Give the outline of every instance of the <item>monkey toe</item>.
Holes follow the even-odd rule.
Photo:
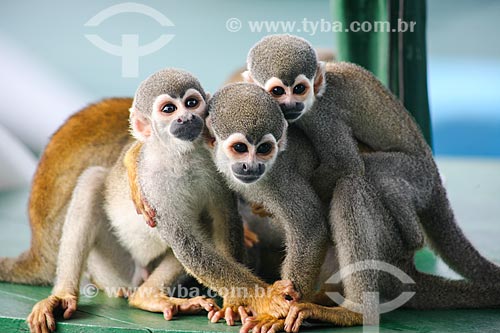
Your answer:
[[[200,311],[204,310],[210,313],[211,311],[216,310],[214,311],[220,310],[215,301],[212,299],[200,296],[189,299],[187,299],[179,305],[180,313],[191,314],[199,313]]]
[[[245,321],[241,329],[240,328],[240,333],[247,333],[251,330],[256,333],[268,333],[277,332],[283,330],[284,326],[284,319],[276,318],[269,315],[265,314],[263,315],[259,315],[256,317],[248,317]]]
[[[165,304],[164,307],[163,311],[164,319],[168,321],[173,319],[173,318],[178,312],[178,306],[177,306],[174,304]]]

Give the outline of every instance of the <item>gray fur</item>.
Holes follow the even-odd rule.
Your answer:
[[[263,94],[264,90],[256,85],[251,85],[243,83],[236,83],[225,86],[214,94],[213,98],[209,101],[208,112],[211,116],[211,123],[221,139],[225,139],[230,135],[234,133],[245,133],[250,140],[249,141],[257,143],[265,134],[271,133],[277,140],[281,138],[284,131],[282,114],[277,103],[272,97],[267,94]],[[224,107],[226,103],[231,103],[231,108]],[[231,102],[233,100],[238,102],[236,104]]]
[[[167,93],[174,98],[183,97],[184,93],[190,88],[193,88],[199,91],[203,98],[206,99],[206,95],[198,80],[191,74],[183,70],[171,68],[167,68],[154,73],[142,82],[136,92],[134,99],[133,106],[140,112],[146,115],[150,115],[152,111],[152,107],[154,100],[158,95]],[[155,94],[149,93],[151,92],[155,92]]]
[[[265,37],[252,47],[248,55],[247,62],[248,69],[256,80],[260,82],[264,82],[273,77],[279,78],[288,86],[292,85],[295,79],[298,75],[303,74],[310,79],[314,77],[316,70],[317,56],[315,50],[305,39],[291,35],[273,35]]]
[[[332,237],[336,244],[341,267],[366,259],[377,259],[392,263],[419,278],[422,284],[433,280],[415,271],[412,260],[415,251],[423,246],[423,237],[420,227],[420,222],[432,245],[448,264],[465,277],[486,286],[482,291],[488,290],[498,296],[498,283],[500,279],[500,268],[480,255],[465,237],[456,223],[429,148],[415,122],[403,106],[372,74],[358,66],[346,63],[334,63],[326,65],[326,90],[295,124],[302,129],[311,141],[321,162],[320,166],[314,171],[312,182],[314,188],[326,206],[331,201],[330,224]],[[307,71],[298,73],[290,68],[290,57],[295,57],[295,62],[309,62],[309,67],[318,68],[317,60],[297,55],[305,46],[289,42],[290,35],[278,35],[272,37],[272,44],[266,38],[252,49],[248,61],[250,76],[262,87],[271,76],[292,82],[299,73],[311,78]],[[452,291],[463,290],[474,291],[473,285],[465,282],[435,280],[450,294],[441,293],[442,299],[438,301],[430,295],[428,285],[417,285],[421,296],[412,302],[412,307],[448,307],[467,306],[464,292],[453,295]],[[344,293],[354,301],[360,301],[362,291],[380,289],[384,294],[399,290],[391,284],[386,284],[383,274],[372,274],[368,272],[366,276],[360,275],[347,278],[344,282]],[[488,306],[500,303],[485,294],[469,302],[470,307]],[[369,147],[375,152],[361,155],[358,149],[358,141]],[[426,295],[431,300],[436,300],[436,304],[424,303]],[[287,244],[289,250],[301,244]],[[289,53],[283,55],[284,43]],[[281,71],[286,73],[282,76],[273,75]]]
[[[142,148],[138,171],[139,183],[145,199],[156,211],[157,228],[162,238],[169,244],[178,260],[183,264],[184,268],[203,284],[225,296],[230,296],[231,287],[245,287],[250,291],[256,286],[266,287],[265,283],[258,278],[249,270],[235,260],[241,260],[243,255],[243,231],[241,219],[238,213],[236,197],[228,188],[221,174],[218,173],[209,153],[201,140],[183,143],[183,148],[179,149],[178,143],[172,138],[166,141],[153,135],[146,140]],[[152,101],[161,93],[180,93],[165,91],[164,76],[173,73],[164,71],[145,80],[160,81],[141,85],[139,90],[146,89],[139,94],[144,101]],[[213,235],[207,234],[200,218],[207,211],[213,220]],[[181,75],[178,80],[188,80],[190,84],[184,83],[180,85],[184,89],[193,88],[197,89],[198,83],[191,76]],[[177,77],[177,71],[173,75]]]
[[[315,167],[314,156],[311,150],[307,148],[308,141],[297,128],[289,132],[289,137],[286,150],[279,154],[274,164],[264,178],[254,183],[244,185],[234,180],[230,173],[229,160],[221,160],[223,154],[214,153],[219,170],[224,173],[231,187],[250,202],[260,203],[274,216],[273,221],[283,228],[287,246],[287,250],[282,269],[282,278],[292,280],[296,288],[307,298],[312,295],[324,256],[328,237],[325,212],[319,199],[309,184],[308,178]],[[262,89],[253,84],[231,84],[224,88],[211,99],[209,112],[215,136],[223,139],[233,133],[252,134],[258,129],[260,135],[276,132],[276,124],[281,124],[281,131],[286,130],[285,121],[278,104]],[[244,120],[240,117],[243,104]],[[252,101],[252,105],[247,105],[248,101]],[[216,150],[221,148],[217,145]]]

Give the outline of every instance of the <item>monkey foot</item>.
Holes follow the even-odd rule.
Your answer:
[[[283,330],[285,323],[285,319],[278,318],[268,315],[259,315],[255,317],[249,317],[242,321],[243,325],[238,333],[248,333],[251,329],[253,332],[270,333],[275,333]]]
[[[137,292],[129,298],[129,305],[146,311],[163,313],[165,320],[171,320],[175,315],[182,314],[196,314],[204,310],[208,312],[215,310],[220,310],[215,301],[209,298],[201,296],[190,298],[176,298],[170,297],[162,293],[151,295],[146,294],[142,295]]]
[[[331,323],[337,326],[351,326],[362,325],[363,321],[362,314],[356,313],[342,307],[326,307],[311,303],[296,303],[291,306],[285,321],[284,328],[286,332],[298,332],[304,320],[310,319],[318,320]]]
[[[63,315],[64,319],[69,319],[76,310],[77,308],[77,297],[73,295],[63,296],[65,297],[59,297],[55,295],[52,295],[47,298],[38,302],[33,308],[27,319],[28,324],[31,332],[37,332],[46,333],[56,331],[56,322],[54,316],[55,310],[59,308],[65,311]]]
[[[242,306],[232,305],[234,306],[224,306],[224,308],[219,310],[215,309],[209,312],[207,316],[210,322],[215,323],[219,322],[220,319],[225,319],[227,326],[233,326],[236,322],[241,320],[243,322],[246,318],[250,317],[251,313],[249,309]]]
[[[209,312],[208,318],[213,324],[224,318],[227,324],[231,326],[237,321],[241,320],[244,324],[252,315],[252,318],[261,318],[263,320],[266,318],[285,318],[287,314],[291,304],[297,302],[300,297],[299,293],[295,290],[291,281],[285,280],[279,280],[267,288],[260,291],[261,294],[255,294],[248,298],[242,299],[234,298],[236,299],[225,300],[224,310],[214,311]]]

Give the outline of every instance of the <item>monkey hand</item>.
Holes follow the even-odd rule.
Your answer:
[[[134,199],[133,199],[136,210],[138,214],[142,214],[148,225],[149,226],[153,228],[156,227],[157,224],[155,219],[156,215],[156,211],[152,208],[144,198],[136,198]]]
[[[234,321],[241,320],[244,322],[250,315],[254,317],[256,316],[267,315],[276,318],[285,318],[291,305],[298,301],[300,297],[299,293],[295,290],[291,281],[285,280],[279,280],[267,288],[262,290],[255,290],[256,293],[247,298],[226,298],[224,304],[224,310],[216,311],[209,313],[209,320],[214,323],[219,321],[220,319],[225,318],[228,325],[234,325]]]
[[[220,310],[215,301],[209,298],[202,296],[191,298],[178,298],[170,297],[161,292],[156,293],[153,295],[145,293],[135,292],[129,299],[129,305],[146,311],[163,313],[165,320],[171,320],[176,314],[197,314],[204,310],[208,312],[216,310],[216,311]]]
[[[77,309],[77,296],[69,294],[63,297],[52,295],[45,299],[38,302],[33,308],[27,319],[28,324],[31,332],[40,332],[44,333],[48,332],[52,332],[56,330],[56,322],[54,316],[54,312],[58,309],[64,310],[63,318],[68,320]]]
[[[257,234],[252,231],[249,227],[247,222],[245,221],[243,225],[244,229],[244,241],[245,245],[247,248],[251,248],[257,244],[258,242],[259,244],[259,238]]]
[[[263,218],[272,216],[273,215],[268,212],[267,212],[263,206],[263,205],[255,203],[252,203],[251,206],[252,213],[259,216]]]
[[[286,332],[291,332],[295,333],[298,332],[304,320],[309,319],[318,320],[331,323],[337,326],[348,326],[363,325],[363,319],[362,314],[356,313],[342,307],[327,307],[311,303],[296,303],[291,306],[286,318],[284,328]]]
[[[274,317],[270,315],[264,314],[263,315],[259,315],[255,317],[249,317],[242,321],[243,325],[238,333],[248,333],[251,329],[253,332],[272,333],[281,332],[284,328],[285,323],[285,319]]]

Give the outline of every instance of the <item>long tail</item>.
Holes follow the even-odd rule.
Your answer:
[[[0,258],[0,281],[34,285],[52,285],[55,274],[57,250],[57,245],[47,248],[47,243],[44,249],[44,247],[37,246],[32,243],[31,248],[17,257],[18,258]]]
[[[500,306],[500,285],[485,285],[480,283],[463,280],[451,280],[438,276],[431,275],[415,271],[412,275],[416,283],[416,293],[404,307],[419,309],[435,309],[480,308],[496,307]]]
[[[30,196],[29,213],[32,237],[31,248],[16,258],[0,258],[0,281],[43,285],[52,284],[55,275],[57,258],[62,227],[67,207],[77,180],[81,173],[90,166],[99,165],[106,167],[112,166],[119,156],[122,147],[130,141],[128,116],[132,98],[115,98],[101,101],[85,108],[71,116],[59,129],[53,136],[44,151],[34,177]]]
[[[430,242],[431,247],[436,251],[451,268],[464,277],[473,281],[488,284],[500,283],[500,267],[487,259],[480,254],[466,237],[456,222],[446,192],[440,182],[435,188],[430,209],[421,217],[421,222]]]

